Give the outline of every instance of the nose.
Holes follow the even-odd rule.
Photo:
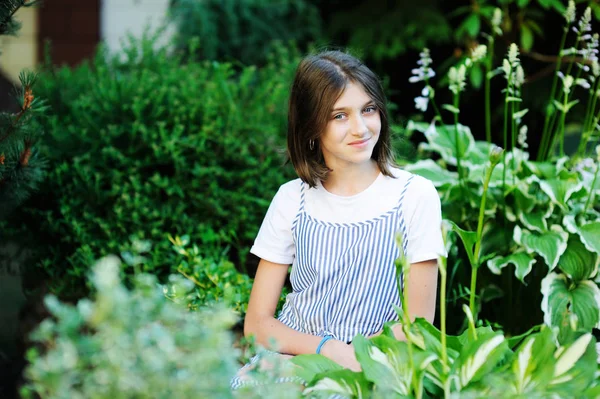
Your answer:
[[[360,114],[354,118],[352,126],[352,133],[357,136],[361,137],[366,135],[367,134],[369,130],[365,122],[364,117]]]

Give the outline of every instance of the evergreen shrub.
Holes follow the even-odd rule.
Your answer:
[[[166,237],[186,235],[202,249],[202,255],[215,259],[225,256],[244,270],[248,250],[257,232],[273,194],[281,184],[293,176],[293,169],[285,164],[284,151],[288,90],[297,61],[295,50],[279,48],[270,55],[267,65],[259,69],[252,66],[236,70],[230,64],[206,61],[185,63],[180,55],[156,46],[152,37],[139,41],[131,40],[123,55],[110,55],[101,49],[93,60],[74,69],[64,68],[43,70],[39,80],[39,95],[49,100],[49,116],[41,122],[46,133],[42,149],[49,162],[48,178],[39,195],[30,200],[25,211],[17,216],[20,227],[32,234],[38,261],[50,276],[54,292],[62,296],[78,297],[86,292],[83,278],[95,258],[111,253],[130,252],[136,241],[148,241],[152,248],[135,267],[164,277],[181,260]]]
[[[194,55],[201,59],[235,61],[247,65],[262,65],[266,63],[275,42],[294,42],[304,46],[321,38],[322,23],[318,8],[308,0],[201,0],[174,0],[171,9],[171,15],[176,27],[176,44],[179,49],[186,50],[191,40],[198,40],[201,46]]]

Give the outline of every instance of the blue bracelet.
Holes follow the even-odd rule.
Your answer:
[[[316,350],[316,354],[320,354],[322,348],[325,343],[333,338],[333,336],[331,335],[325,335],[322,339],[318,345]]]

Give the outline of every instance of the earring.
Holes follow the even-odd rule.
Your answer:
[[[309,143],[309,147],[311,151],[314,150],[314,140],[310,140]]]

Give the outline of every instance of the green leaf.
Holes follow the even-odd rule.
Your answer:
[[[453,222],[449,220],[445,220],[451,225],[453,231],[458,234],[462,241],[472,267],[476,267],[479,266],[475,264],[474,249],[475,244],[477,240],[477,233],[472,231],[468,231],[464,230],[459,227]]]
[[[547,216],[544,212],[540,211],[531,212],[523,211],[522,208],[518,208],[518,215],[519,219],[523,224],[523,225],[529,229],[542,233],[548,230],[547,222],[546,220]]]
[[[567,202],[572,194],[583,188],[582,183],[569,180],[549,179],[551,180],[539,180],[540,187],[549,197],[552,202],[560,207],[564,210],[568,209]]]
[[[523,49],[527,51],[531,50],[532,46],[533,46],[534,38],[532,30],[530,29],[528,25],[524,24],[521,27],[521,45]]]
[[[475,89],[479,89],[481,87],[483,80],[483,70],[480,64],[476,64],[471,68],[470,77],[471,84]]]
[[[455,107],[455,106],[448,104],[442,104],[442,108],[456,115],[460,114],[460,109]]]
[[[529,336],[519,347],[515,354],[511,368],[514,376],[514,381],[515,393],[520,394],[535,392],[539,389],[543,390],[551,380],[554,370],[556,345],[554,343],[554,337],[551,329],[547,327],[542,329],[539,333]]]
[[[356,336],[353,342],[357,358],[367,379],[375,384],[378,388],[401,395],[410,395],[414,373],[417,380],[422,383],[423,372],[431,362],[437,359],[437,355],[423,352],[413,347],[413,359],[414,369],[410,365],[410,358],[407,343],[393,338],[381,336],[368,340],[362,336]]]
[[[406,165],[404,169],[410,172],[426,178],[431,181],[438,188],[445,185],[453,185],[458,183],[458,174],[441,167],[438,163],[430,159],[423,160],[420,160],[415,163]]]
[[[529,4],[530,0],[517,0],[517,4],[519,8],[523,8],[527,6]]]
[[[465,31],[470,37],[474,38],[479,34],[480,28],[480,23],[481,25],[480,19],[478,15],[473,13],[463,20],[463,21],[459,26],[456,31],[456,36],[460,38]]]
[[[555,268],[561,255],[563,254],[567,246],[568,233],[564,232],[560,226],[552,226],[550,231],[537,235],[532,233],[527,230],[523,230],[516,224],[513,235],[513,239],[519,244],[524,246],[529,253],[536,253],[543,257],[551,272]]]
[[[566,275],[551,272],[542,281],[542,286],[541,291],[543,296],[542,305],[542,309],[544,313],[544,323],[549,326],[559,328],[559,341],[563,342],[567,340],[572,336],[572,332],[580,330],[585,331],[591,331],[592,328],[597,326],[600,320],[600,290],[595,283],[589,280],[583,281],[577,284],[569,284]]]
[[[515,275],[520,281],[524,283],[524,278],[531,272],[533,264],[536,262],[531,256],[524,252],[517,252],[504,257],[497,257],[489,260],[487,264],[489,269],[495,274],[500,275],[501,273],[501,269],[510,264],[515,265]]]
[[[368,398],[370,394],[370,384],[362,372],[355,372],[345,369],[341,370],[331,371],[317,375],[314,379],[303,391],[303,395],[311,394],[332,395],[336,394],[351,398]]]
[[[567,247],[559,261],[559,268],[571,279],[577,282],[591,278],[596,274],[597,268],[597,255],[587,250],[577,235],[571,235],[569,238]]]
[[[460,152],[461,156],[466,157],[468,153],[472,151],[474,146],[475,141],[469,128],[460,124],[456,126],[450,125],[446,125],[439,127],[432,123],[424,133],[428,143],[422,143],[421,146],[424,149],[433,151],[439,153],[446,162],[451,165],[456,165],[457,144]]]
[[[590,332],[579,337],[570,345],[565,348],[560,348],[555,355],[557,358],[550,385],[557,385],[567,383],[569,384],[565,387],[571,391],[568,393],[573,393],[574,384],[572,380],[576,378],[580,379],[586,385],[579,387],[584,388],[594,380],[595,371],[598,367],[595,360],[594,340]],[[577,389],[576,391],[581,391],[581,389]]]
[[[491,336],[486,336],[469,342],[462,351],[459,357],[452,366],[451,374],[457,376],[458,389],[459,391],[482,378],[486,374],[495,367],[504,356],[508,350],[508,345],[502,334],[497,333]]]
[[[513,119],[518,120],[516,119],[521,119],[527,114],[528,110],[527,108],[525,109],[523,109],[513,114]]]
[[[303,354],[291,358],[289,361],[299,367],[294,368],[295,374],[299,377],[308,382],[312,381],[316,375],[332,371],[343,370],[342,366],[330,359],[320,354]]]
[[[579,228],[578,232],[582,242],[588,250],[597,253],[595,254],[600,254],[600,222],[593,222],[584,225]]]

